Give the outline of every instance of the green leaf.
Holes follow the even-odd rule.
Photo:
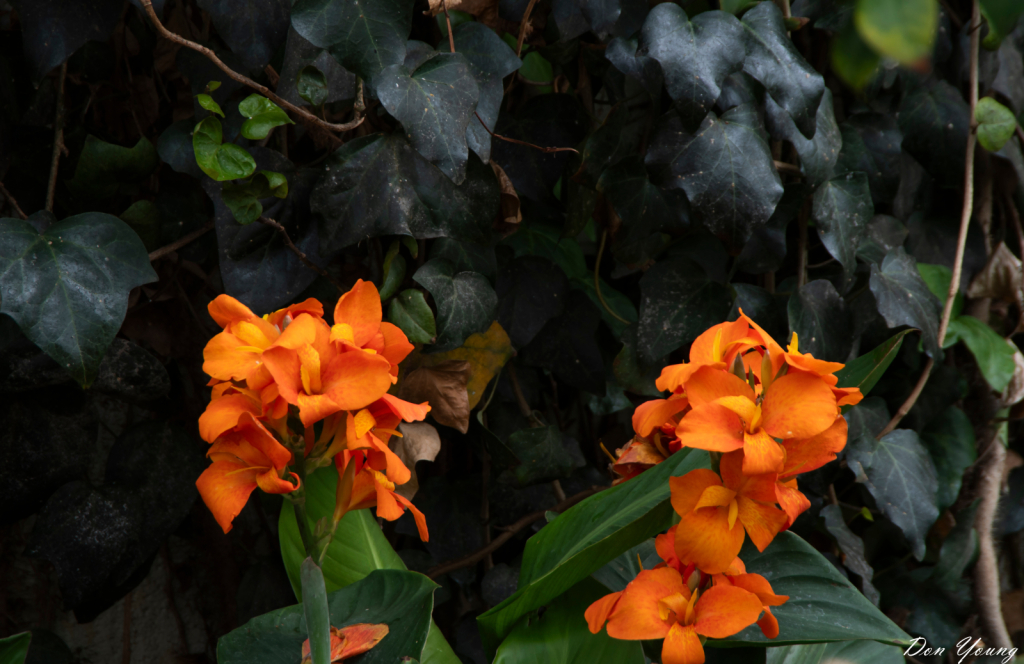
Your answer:
[[[445,259],[432,259],[421,266],[413,276],[414,280],[425,287],[433,297],[437,310],[437,320],[438,334],[435,349],[439,351],[458,348],[468,336],[486,330],[495,318],[498,301],[497,294],[484,276],[474,272],[459,272],[452,263]]]
[[[133,148],[128,148],[105,142],[92,135],[88,135],[76,166],[74,178],[67,182],[68,189],[76,196],[91,201],[101,200],[116,195],[122,184],[136,184],[151,174],[159,162],[156,148],[146,138],[140,138]]]
[[[0,639],[0,663],[5,664],[24,664],[32,638],[31,632],[23,632]]]
[[[911,545],[914,556],[921,561],[925,552],[925,537],[938,516],[937,499],[938,482],[935,466],[915,430],[897,429],[878,440],[867,430],[849,441],[846,454],[850,467],[871,493],[882,512],[903,531]]]
[[[888,0],[858,0],[854,12],[854,23],[861,37],[880,54],[894,59],[902,64],[914,64],[930,55],[937,31],[939,18],[939,8],[937,0],[901,0],[895,3]]]
[[[686,128],[691,131],[698,128],[721,94],[721,88],[728,76],[743,69],[745,50],[738,47],[743,38],[743,30],[739,21],[731,14],[720,11],[701,12],[691,20],[680,6],[670,3],[655,5],[645,20],[641,34],[640,47],[646,55],[660,63],[666,88]]]
[[[564,445],[562,432],[555,426],[522,429],[510,435],[505,444],[522,463],[514,470],[516,478],[522,487],[567,477],[578,465]]]
[[[592,578],[600,583],[611,592],[620,592],[644,569],[651,569],[663,561],[657,553],[655,539],[652,538],[644,541],[621,554],[592,574]]]
[[[368,82],[386,67],[403,63],[406,52],[406,41],[411,30],[414,0],[299,0],[292,6],[291,15],[292,27],[304,38],[318,47],[327,48],[343,67]]]
[[[668,477],[680,476],[696,468],[709,466],[709,458],[705,452],[684,449],[636,477],[588,498],[565,512],[527,541],[516,593],[477,618],[485,650],[491,657],[499,644],[525,615],[554,599],[631,547],[668,527],[673,514],[669,501]]]
[[[940,512],[948,509],[955,501],[959,493],[964,473],[977,459],[976,444],[973,427],[964,411],[954,406],[950,406],[930,421],[921,432],[921,441],[928,450],[936,469],[938,480],[937,505]]]
[[[883,375],[897,355],[901,346],[903,338],[914,330],[905,330],[898,333],[869,352],[846,364],[844,368],[835,373],[839,387],[858,387],[863,395],[867,395]]]
[[[855,640],[872,640],[905,647],[911,639],[854,587],[840,571],[820,553],[794,533],[786,531],[778,534],[764,552],[759,552],[748,538],[740,554],[748,572],[763,575],[777,594],[790,596],[786,604],[771,608],[779,623],[780,631],[778,638],[768,640],[756,625],[752,625],[736,635],[722,641],[708,641],[713,644],[727,646],[754,643],[773,646]]]
[[[504,94],[504,78],[524,65],[516,55],[513,47],[509,47],[494,30],[481,23],[469,21],[453,27],[456,51],[465,56],[479,89],[479,99],[476,109],[476,117],[471,117],[467,131],[467,144],[486,164],[490,159],[492,138],[488,130],[493,131],[498,118]]]
[[[992,50],[998,47],[1003,38],[1007,36],[1013,30],[1019,16],[1024,10],[1024,6],[1015,0],[979,0],[980,12],[987,22],[989,30],[982,43],[985,48]]]
[[[979,100],[975,110],[975,120],[977,124],[977,138],[980,145],[991,152],[999,151],[1008,140],[1013,136],[1017,126],[1017,122],[1012,111],[990,97],[986,96]]]
[[[982,375],[989,384],[993,391],[1001,393],[1005,390],[1013,376],[1015,367],[1014,357],[1015,349],[1002,337],[984,322],[972,316],[964,315],[950,321],[944,346],[947,347],[957,340],[963,340],[974,357]]]
[[[326,77],[322,71],[312,65],[307,65],[300,70],[297,76],[296,83],[297,92],[302,99],[312,106],[319,107],[326,101],[329,91]]]
[[[533,664],[541,661],[547,664],[642,664],[645,660],[641,643],[610,638],[603,629],[597,634],[592,634],[582,617],[588,606],[608,593],[599,583],[591,579],[584,579],[548,606],[544,613],[534,620],[521,623],[515,627],[497,650],[494,664]]]
[[[536,256],[526,255],[511,259],[500,268],[496,282],[496,292],[498,296],[497,320],[508,335],[513,346],[518,349],[523,349],[534,339],[548,321],[563,313],[568,292],[568,281],[562,270],[550,260]]]
[[[312,664],[330,664],[331,658],[331,644],[330,633],[331,623],[326,588],[323,575],[321,570],[312,559],[307,557],[301,566],[301,574],[303,593],[303,614],[310,643],[310,652],[312,659]]]
[[[712,233],[740,248],[755,228],[768,220],[784,193],[756,108],[747,102],[726,112],[720,118],[710,111],[695,134],[687,132],[678,114],[671,112],[662,117],[655,130],[646,159],[646,164],[656,184],[685,191],[693,213]]]
[[[548,83],[552,81],[554,77],[553,69],[551,63],[535,50],[526,54],[522,59],[522,64],[518,72],[522,76],[529,81],[536,83]],[[552,92],[551,86],[536,86],[538,94],[548,94]]]
[[[640,280],[641,298],[637,335],[638,354],[641,361],[652,363],[695,338],[709,327],[724,320],[730,309],[732,299],[727,287],[711,280],[700,266],[687,259],[659,262],[649,269]]]
[[[101,212],[91,212],[70,217],[55,224],[40,235],[29,222],[10,218],[0,219],[0,310],[15,320],[24,334],[66,370],[77,382],[86,387],[95,380],[100,362],[121,325],[126,313],[129,291],[134,287],[157,280],[143,243],[132,229],[116,217]]]
[[[897,115],[898,124],[903,136],[902,148],[913,157],[934,177],[943,185],[954,188],[962,186],[967,137],[971,121],[969,107],[958,89],[944,80],[932,78],[909,90],[902,99]]]
[[[269,99],[257,94],[252,94],[241,102],[238,108],[240,113],[249,119],[244,122],[241,128],[242,135],[251,140],[261,140],[267,137],[271,129],[282,125],[294,123],[282,109]]]
[[[224,203],[230,210],[235,219],[241,224],[246,225],[257,221],[263,213],[263,207],[259,200],[271,197],[286,198],[288,193],[288,181],[284,174],[266,170],[262,170],[254,175],[251,180],[228,182],[221,187],[221,197]]]
[[[805,177],[805,183],[812,187],[817,187],[831,178],[843,144],[842,137],[834,115],[832,92],[826,88],[816,114],[816,130],[814,136],[810,139],[805,138],[788,115],[768,96],[765,100],[766,123],[773,137],[788,140],[796,150],[799,157],[800,168]]]
[[[201,107],[222,117],[223,118],[224,114],[219,104],[208,94],[200,94],[195,97]]]
[[[388,320],[400,328],[413,343],[424,344],[434,343],[437,334],[435,322],[433,313],[425,300],[423,293],[414,289],[407,289],[398,294],[390,303],[388,309]]]
[[[902,137],[894,115],[871,112],[862,112],[848,117],[840,127],[842,148],[835,167],[834,176],[859,171],[866,173],[873,200],[877,203],[891,203],[895,197],[900,181],[900,161]]]
[[[161,218],[159,209],[153,202],[146,199],[140,199],[127,208],[119,217],[123,221],[131,227],[139,236],[148,251],[152,251],[162,246],[161,237]]]
[[[821,662],[857,664],[903,664],[904,660],[901,647],[865,640],[841,641],[824,644],[810,644],[768,648],[766,664],[817,664]]]
[[[204,173],[216,181],[233,180],[248,177],[256,170],[256,162],[245,149],[230,143],[222,144],[223,137],[221,123],[216,117],[210,116],[196,125],[193,135],[193,146],[196,162]]]
[[[329,592],[346,587],[362,579],[376,570],[406,570],[404,563],[388,542],[370,511],[365,509],[348,512],[339,523],[322,564],[325,582]],[[301,600],[300,566],[306,556],[293,509],[281,509],[278,523],[281,551],[286,571],[296,596]],[[338,476],[334,468],[324,468],[306,477],[306,505],[309,518],[314,522],[333,514]],[[458,659],[432,621],[420,661],[424,664],[458,664]]]
[[[466,181],[458,187],[443,173],[424,159],[397,131],[389,135],[376,134],[349,141],[331,155],[323,177],[312,193],[310,204],[313,211],[318,214],[322,252],[326,255],[367,238],[382,235],[404,235],[419,238],[452,237],[464,240],[486,242],[490,236],[490,226],[499,209],[500,189],[491,168],[474,159],[469,160]]]
[[[468,242],[462,242],[449,238],[438,238],[431,243],[428,259],[445,258],[453,263],[459,271],[470,271],[477,272],[492,280],[496,280],[497,264],[495,252],[492,246]]]
[[[787,310],[790,330],[797,334],[800,350],[822,360],[841,362],[846,360],[850,352],[853,340],[849,332],[851,325],[850,316],[845,302],[829,280],[819,279],[810,282],[799,288],[789,299]]]
[[[845,82],[856,90],[861,90],[874,78],[879,69],[881,58],[861,37],[852,23],[839,33],[833,41],[831,49],[831,62],[833,71]]]
[[[393,569],[378,569],[370,572],[365,578],[321,598],[325,610],[324,621],[337,628],[359,623],[388,624],[389,632],[378,644],[360,657],[360,661],[369,664],[393,664],[404,657],[421,658],[430,629],[434,590],[439,586],[421,574]],[[295,605],[259,616],[219,639],[217,649],[217,661],[221,664],[276,664],[280,662],[298,662],[308,629],[301,605]]]
[[[955,593],[963,581],[963,574],[976,557],[979,542],[977,532],[974,527],[975,515],[978,505],[976,501],[974,504],[963,509],[955,515],[955,524],[943,542],[939,552],[939,559],[928,580],[949,593]]]
[[[825,527],[835,539],[840,550],[843,564],[851,571],[860,576],[863,593],[875,606],[879,605],[880,596],[878,591],[872,583],[874,571],[865,558],[864,542],[847,525],[844,519],[841,506],[835,504],[830,504],[822,507],[820,514],[825,523]]]
[[[569,294],[564,313],[548,321],[532,343],[524,349],[524,362],[548,370],[569,385],[593,394],[603,395],[606,387],[606,372],[597,334],[601,313],[597,306],[581,292],[575,290]]]
[[[832,179],[821,185],[815,192],[812,204],[812,218],[815,222],[818,234],[829,253],[841,263],[845,275],[851,276],[856,269],[856,250],[865,233],[867,224],[875,212],[867,177],[864,172],[852,172]]]
[[[806,61],[796,48],[788,35],[781,10],[773,2],[761,2],[744,14],[742,21],[746,47],[746,55],[742,70],[764,85],[768,93],[777,104],[788,113],[799,130],[806,138],[813,138],[816,132],[816,116],[825,88],[823,77]]]
[[[383,301],[388,299],[397,291],[405,277],[407,266],[405,258],[400,255],[396,255],[386,267],[385,270],[384,280],[380,290],[380,299]]]
[[[916,262],[901,246],[888,253],[881,265],[873,264],[869,281],[870,289],[876,299],[878,310],[890,328],[902,325],[909,325],[921,330],[923,345],[929,355],[939,361],[942,357],[942,351],[939,346],[938,329],[942,305],[931,292],[916,269]]]
[[[935,264],[917,263],[918,271],[931,293],[942,303],[947,296],[952,275],[951,270],[944,265]],[[950,318],[955,319],[960,316],[964,305],[964,295],[958,291],[955,295]]]

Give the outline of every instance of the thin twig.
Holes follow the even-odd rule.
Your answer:
[[[954,28],[959,32],[963,26],[963,22],[954,11],[947,0],[940,0],[940,3],[945,10]]]
[[[523,141],[496,134],[488,128],[486,124],[478,113],[474,112],[478,120],[484,127],[487,132],[494,138],[515,144],[521,145],[535,149],[545,153],[570,152],[580,154],[576,149],[569,147],[545,147],[539,146]]]
[[[777,170],[781,172],[791,173],[795,175],[802,176],[802,173],[799,167],[795,165],[780,161],[773,161],[774,165]]]
[[[611,309],[603,297],[600,286],[600,266],[607,239],[607,228],[602,231],[600,244],[595,262],[594,277],[594,284],[596,293],[600,302],[607,312],[616,319],[625,324],[629,325],[631,322],[623,318]]]
[[[0,192],[8,202],[17,216],[22,219],[27,219],[25,212],[21,209],[16,200],[4,186],[2,182],[0,182]]]
[[[950,282],[945,301],[937,339],[939,346],[943,344],[950,320],[955,297],[959,290],[968,231],[973,210],[974,194],[975,111],[978,101],[978,65],[980,34],[978,30],[972,28],[970,40],[970,68],[969,113],[970,123],[965,154],[964,195],[956,253]],[[895,429],[899,423],[911,409],[921,394],[935,364],[934,358],[929,358],[913,390],[884,429],[876,437],[880,439]],[[976,28],[980,23],[978,0],[973,0],[972,23]]]
[[[542,519],[548,511],[562,512],[592,495],[603,490],[608,487],[594,487],[574,495],[548,510],[540,510],[524,516],[507,528],[491,542],[478,550],[461,558],[444,563],[428,570],[427,577],[436,578],[444,574],[473,565],[498,549],[517,533],[538,520]]]
[[[445,16],[447,27],[450,50],[451,54],[456,52],[450,16],[445,0],[441,0],[441,6]]]
[[[301,118],[304,123],[310,124],[326,131],[342,133],[351,130],[359,126],[363,121],[364,117],[356,117],[351,122],[344,124],[336,124],[327,122],[307,111],[288,102],[264,86],[243,75],[236,72],[230,68],[210,49],[182,37],[168,30],[159,19],[152,5],[152,0],[140,0],[144,9],[159,33],[164,37],[176,43],[201,53],[234,80],[257,91],[278,105],[288,110]]]
[[[203,235],[214,228],[214,222],[212,220],[202,227],[165,246],[153,251],[149,255],[149,261],[153,262],[185,246]]]
[[[521,389],[514,364],[510,362],[506,365],[510,382],[519,408],[522,415],[533,423],[535,420],[532,410],[525,398]]]
[[[530,0],[530,1],[525,10],[521,22],[517,42],[516,56],[520,58],[530,15],[538,0]]]
[[[54,124],[54,135],[51,165],[45,207],[46,210],[52,212],[54,203],[57,176],[60,156],[63,146],[64,92],[67,69],[66,60],[61,66],[58,77],[57,89],[56,110]]]
[[[1006,451],[998,437],[998,424],[994,433],[976,465],[978,476],[977,493],[980,499],[975,518],[974,527],[978,535],[979,545],[978,558],[974,568],[974,597],[982,626],[986,633],[986,642],[997,648],[1009,648],[1013,646],[1002,615],[998,559],[992,529],[1000,497]]]
[[[260,223],[270,226],[278,231],[287,247],[297,256],[304,265],[327,279],[337,288],[340,293],[345,293],[346,289],[331,275],[325,270],[321,268],[314,263],[293,243],[286,230],[280,223],[272,219],[264,217],[259,218]]]

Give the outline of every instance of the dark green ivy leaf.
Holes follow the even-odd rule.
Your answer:
[[[491,29],[481,23],[470,21],[453,28],[456,51],[465,57],[479,89],[479,98],[475,115],[470,117],[466,137],[469,146],[485,163],[490,160],[491,137],[487,130],[493,131],[497,121],[504,92],[503,78],[519,69],[522,63],[511,48]]]
[[[157,280],[144,246],[134,231],[118,218],[97,211],[71,217],[55,224],[40,235],[29,222],[10,218],[0,220],[0,311],[14,319],[27,337],[61,365],[77,382],[87,387],[95,378],[103,356],[121,325],[127,309],[129,291],[134,287]]]
[[[943,80],[930,79],[905,93],[897,114],[899,129],[904,133],[902,147],[923,166],[934,178],[945,186],[954,187],[962,185],[967,136],[970,126],[970,111],[959,90]]]
[[[566,477],[579,465],[574,457],[566,448],[561,431],[555,426],[522,429],[510,435],[506,444],[521,462],[514,472],[520,485],[524,487]]]
[[[32,68],[32,78],[37,85],[50,70],[60,65],[88,41],[105,42],[120,20],[124,4],[119,0],[98,0],[94,2],[82,2],[78,0],[24,0],[15,3],[21,28],[21,39],[26,56]]]
[[[671,112],[662,117],[655,132],[645,161],[658,185],[685,190],[693,212],[715,235],[738,247],[744,243],[756,226],[763,225],[771,216],[783,193],[783,188],[755,108],[749,104],[743,104],[728,111],[719,118],[710,111],[695,135],[686,131],[677,113]]]
[[[842,138],[842,148],[835,169],[836,176],[855,171],[866,172],[874,203],[892,203],[900,182],[900,156],[903,137],[892,115],[870,112],[855,114],[847,118],[840,127]]]
[[[938,516],[937,499],[938,482],[934,463],[914,430],[897,429],[877,441],[870,432],[863,432],[855,439],[851,438],[846,453],[848,463],[860,481],[865,483],[882,512],[903,531],[911,545],[914,556],[920,561],[924,556],[926,535]]]
[[[160,136],[157,143],[157,149],[160,160],[177,172],[186,174],[198,179],[202,177],[203,172],[199,167],[195,157],[192,133],[194,126],[193,120],[187,119],[172,123]]]
[[[314,98],[307,100],[299,93],[300,79],[309,94],[313,94],[312,86],[319,86],[319,79],[314,84],[315,75],[312,70],[321,72],[326,88],[326,97],[319,103],[330,102],[353,98],[356,92],[355,75],[343,68],[329,52],[312,44],[301,36],[294,28],[289,28],[284,53],[284,59],[276,92],[285,100],[297,105],[315,102]],[[300,74],[305,71],[305,75]]]
[[[458,53],[439,53],[429,58],[410,73],[403,65],[394,65],[384,69],[375,80],[377,96],[388,112],[401,122],[412,145],[429,161],[433,163],[458,185],[465,179],[465,168],[468,152],[466,132],[478,101],[479,90],[465,57]]]
[[[730,309],[732,298],[727,287],[710,280],[702,268],[694,262],[684,259],[659,262],[646,272],[640,282],[641,298],[637,336],[638,355],[642,362],[652,362],[694,339],[709,327],[724,320]]]
[[[435,322],[433,313],[425,300],[423,293],[414,289],[408,289],[398,294],[390,303],[388,309],[388,320],[400,328],[413,343],[420,344],[434,343],[437,335]]]
[[[413,276],[413,280],[425,287],[433,297],[437,311],[437,342],[433,349],[438,351],[449,350],[459,347],[468,336],[486,330],[494,319],[498,303],[497,295],[486,278],[475,272],[459,272],[452,263],[445,259],[432,259],[419,268]]]
[[[491,223],[498,210],[500,192],[492,170],[471,157],[469,162],[466,182],[457,187],[439,170],[423,158],[397,132],[389,135],[376,134],[358,138],[348,142],[330,156],[324,174],[312,193],[310,206],[318,214],[321,243],[324,252],[330,253],[368,238],[383,235],[410,235],[417,238],[451,237],[474,241],[487,241]]]
[[[535,256],[523,256],[509,261],[499,270],[496,285],[498,299],[497,320],[508,334],[514,348],[522,349],[538,334],[548,320],[562,314],[565,307],[568,290],[568,281],[562,270],[549,260]]]
[[[690,21],[682,8],[672,2],[655,5],[644,24],[640,41],[641,53],[659,62],[664,75],[665,86],[687,130],[693,131],[698,128],[719,97],[723,83],[729,75],[743,68],[744,52],[740,45],[743,39],[743,30],[739,22],[733,15],[719,11],[702,12]]]
[[[85,144],[76,166],[74,178],[67,182],[68,189],[75,195],[90,200],[99,200],[111,197],[117,193],[121,184],[130,184],[139,182],[151,174],[159,162],[157,152],[152,143],[145,138],[140,138],[134,147],[128,148],[105,142],[90,134],[86,139]]]
[[[638,38],[615,38],[609,42],[605,51],[605,56],[620,72],[637,80],[654,99],[659,98],[664,77],[660,65],[654,58],[638,53]]]
[[[208,12],[219,36],[248,69],[261,69],[270,62],[276,51],[284,44],[288,28],[288,18],[291,5],[289,0],[245,0],[241,2],[234,0],[198,0],[199,7]]]
[[[796,216],[802,207],[810,189],[801,183],[785,184],[783,195],[769,219],[764,225],[756,227],[737,258],[737,265],[740,270],[754,274],[761,274],[780,269],[786,255],[786,227]]]
[[[989,31],[982,43],[988,49],[993,49],[999,45],[1002,39],[1012,32],[1020,14],[1024,11],[1024,7],[1014,0],[979,0],[980,12],[987,22]]]
[[[864,543],[849,527],[844,520],[842,509],[839,505],[830,504],[823,507],[820,513],[825,522],[825,527],[836,540],[842,554],[843,564],[851,571],[861,577],[862,591],[874,605],[879,606],[880,595],[877,589],[872,585],[871,581],[875,572],[865,558]]]
[[[774,101],[788,113],[801,133],[808,138],[813,138],[816,130],[816,114],[825,89],[823,78],[803,57],[795,47],[787,32],[780,9],[772,2],[761,2],[743,15],[742,24],[745,29],[746,58],[743,67],[744,71],[763,84]]]
[[[812,139],[807,139],[797,128],[788,114],[770,97],[765,97],[765,114],[767,127],[774,138],[789,141],[795,148],[799,157],[801,171],[805,177],[805,183],[812,187],[817,187],[832,176],[843,145],[842,136],[834,116],[832,93],[826,88],[817,111],[816,131]]]
[[[327,80],[325,74],[313,65],[307,65],[298,72],[296,79],[296,87],[298,95],[309,104],[316,107],[320,106],[326,101],[329,94],[329,90]]]
[[[788,305],[789,328],[798,336],[800,352],[809,353],[819,359],[830,361],[845,362],[852,347],[853,339],[850,333],[851,323],[845,302],[830,281],[819,279],[806,284],[790,297]]]
[[[812,217],[816,224],[818,234],[829,253],[840,262],[846,277],[851,277],[856,268],[856,254],[857,248],[866,231],[867,224],[874,214],[873,204],[866,174],[862,172],[851,172],[827,181],[818,188],[814,195],[812,205]]]
[[[605,371],[600,348],[597,341],[597,328],[601,318],[601,311],[581,290],[574,290],[569,294],[564,313],[548,321],[529,345],[523,350],[526,363],[547,369],[561,380],[577,388],[600,396],[605,394]],[[524,456],[517,454],[521,460]]]
[[[221,189],[221,196],[225,204],[231,211],[236,221],[243,225],[252,223],[259,219],[263,212],[263,207],[260,200],[272,197],[283,199],[288,196],[288,183],[285,174],[264,170],[257,173],[248,181],[225,182]]]
[[[931,292],[921,277],[916,267],[916,262],[901,246],[887,254],[880,267],[876,264],[871,265],[870,289],[877,302],[878,310],[890,328],[902,325],[908,325],[920,329],[925,350],[938,362],[943,357],[937,336],[942,305]]]
[[[1015,368],[1014,356],[1016,351],[1003,337],[984,322],[972,316],[964,315],[950,321],[946,338],[943,345],[947,347],[959,339],[964,341],[977,362],[979,370],[994,392],[1003,393],[1014,374]]]
[[[480,273],[493,282],[496,280],[497,270],[497,263],[494,248],[476,243],[459,241],[451,238],[438,238],[430,244],[429,258],[445,258],[453,263],[459,271],[471,271]]]
[[[368,82],[386,67],[403,63],[406,50],[406,40],[411,29],[414,0],[299,0],[292,6],[291,17],[292,25],[300,35],[317,47],[326,48],[343,66]]]
[[[938,479],[937,506],[940,511],[945,511],[955,502],[959,493],[964,473],[976,460],[977,456],[973,426],[964,411],[954,406],[950,406],[927,424],[921,433],[921,441],[927,449],[935,466]]]

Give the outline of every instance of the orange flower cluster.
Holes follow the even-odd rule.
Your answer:
[[[397,380],[399,364],[413,349],[403,331],[383,320],[379,293],[372,283],[360,280],[336,303],[333,326],[324,321],[322,304],[314,298],[261,317],[230,296],[220,295],[209,306],[210,315],[223,329],[204,348],[204,371],[211,376],[212,399],[199,421],[200,435],[212,445],[208,454],[213,463],[196,482],[201,495],[225,533],[256,487],[269,493],[288,494],[300,490],[300,475],[335,462],[340,477],[335,523],[349,510],[377,506],[378,515],[393,521],[407,508],[413,512],[422,539],[429,537],[423,515],[393,489],[411,479],[410,471],[387,445],[391,436],[402,436],[396,429],[400,422],[424,420],[431,406],[403,401],[387,393]]]
[[[389,632],[389,626],[384,624],[359,623],[342,628],[330,627],[330,660],[331,664],[344,661],[366,652],[376,646]],[[301,664],[311,664],[312,660],[310,642],[308,638],[302,645],[302,655]]]
[[[672,504],[681,521],[657,540],[658,553],[666,563],[642,573],[624,590],[593,603],[586,615],[591,630],[596,633],[606,621],[610,637],[627,639],[665,639],[661,664],[703,664],[704,656],[699,636],[724,639],[757,622],[766,636],[774,639],[780,630],[768,607],[782,604],[788,597],[775,595],[765,578],[747,573],[738,555],[746,536],[762,552],[779,532],[786,529],[811,504],[797,488],[796,476],[828,464],[847,443],[847,426],[839,408],[858,403],[863,397],[857,388],[838,388],[835,374],[844,364],[822,361],[799,352],[796,334],[786,351],[741,311],[739,320],[713,326],[691,345],[690,362],[666,367],[657,382],[657,388],[672,392],[668,398],[650,401],[637,408],[632,419],[636,436],[611,465],[624,482],[685,447],[707,450],[718,460],[718,472],[701,468],[669,480]]]

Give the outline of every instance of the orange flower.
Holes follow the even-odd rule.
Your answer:
[[[354,349],[372,350],[381,355],[390,362],[392,375],[397,377],[399,364],[414,348],[400,328],[390,323],[382,322],[382,306],[378,290],[372,282],[365,282],[359,279],[351,290],[340,298],[334,312],[335,325],[331,329],[330,342],[348,346]]]
[[[213,443],[208,453],[213,462],[202,474],[196,483],[202,498],[225,533],[231,530],[233,519],[238,515],[257,486],[267,493],[284,494],[296,490],[299,485],[297,474],[291,473],[294,483],[284,478],[284,472],[292,457],[292,453],[279,443],[268,430],[249,413],[245,412],[240,417],[235,428],[225,433]]]
[[[236,299],[222,293],[207,306],[211,316],[224,331],[214,336],[204,350],[204,360],[203,371],[217,381],[244,381],[251,390],[261,390],[271,382],[271,377],[262,361],[262,353],[273,344],[295,316],[303,313],[321,319],[324,309],[319,301],[311,299],[275,312],[264,317],[259,317]]]
[[[810,502],[797,488],[796,475],[814,470],[834,460],[838,452],[843,450],[847,442],[848,428],[846,420],[840,414],[828,429],[811,438],[786,440],[782,444],[786,451],[786,461],[783,469],[778,475],[776,486],[776,495],[778,503],[788,516],[787,529],[798,516],[810,506]]]
[[[732,373],[705,367],[695,372],[686,383],[686,392],[693,408],[679,423],[676,432],[682,446],[728,453],[742,448],[745,452],[743,472],[750,475],[781,471],[785,462],[785,451],[775,439],[810,438],[824,431],[833,424],[838,413],[836,399],[829,386],[818,377],[800,372],[776,378],[759,396],[749,384]]]
[[[359,350],[339,351],[330,341],[331,330],[323,320],[301,313],[287,328],[270,348],[263,352],[263,358],[283,398],[290,404],[298,406],[301,421],[306,427],[340,410],[360,410],[380,398],[392,384],[391,365],[384,357],[376,353]]]
[[[665,367],[656,382],[656,386],[659,390],[680,393],[684,385],[693,373],[704,366],[721,369],[729,369],[736,357],[760,343],[760,338],[750,330],[750,320],[742,316],[738,321],[721,323],[710,328],[703,333],[690,345],[690,362]]]
[[[331,663],[340,662],[366,652],[376,646],[389,632],[388,624],[379,624],[359,623],[342,628],[330,627],[330,633]],[[312,660],[310,652],[310,642],[308,638],[302,645],[302,664],[310,664]]]
[[[334,457],[339,476],[335,508],[333,519],[336,524],[347,512],[376,506],[377,516],[390,521],[397,520],[407,508],[412,512],[420,537],[424,542],[429,539],[425,517],[410,501],[395,492],[395,483],[389,481],[383,472],[387,467],[387,461],[384,453],[376,450],[363,450],[351,451],[345,450]]]
[[[689,401],[684,395],[674,394],[666,399],[659,399],[647,401],[636,408],[632,420],[634,430],[639,436],[648,437],[654,431],[683,411],[689,406]]]
[[[669,566],[641,572],[623,591],[606,596],[590,606],[585,614],[591,633],[598,633],[606,621],[608,636],[619,639],[634,640],[664,639],[661,664],[703,664],[705,658],[700,637],[724,638],[737,633],[757,620],[762,611],[762,602],[756,595],[736,586],[716,586],[702,592],[693,591],[683,580],[679,572]]]
[[[714,576],[714,586],[732,586],[741,588],[755,595],[761,601],[764,613],[757,622],[765,637],[773,639],[779,635],[779,626],[778,621],[771,612],[770,607],[783,605],[788,600],[789,596],[776,595],[767,579],[760,575],[752,573],[746,573],[742,562],[737,558],[735,562],[739,564],[740,573],[727,573]]]
[[[773,506],[776,500],[776,477],[773,473],[746,477],[742,472],[742,452],[723,455],[720,464],[721,478],[712,471],[704,469],[693,470],[682,477],[670,477],[671,503],[681,519],[676,529],[675,548],[679,559],[693,563],[701,570],[709,574],[724,573],[740,551],[746,533],[761,552],[787,522],[787,514]]]

